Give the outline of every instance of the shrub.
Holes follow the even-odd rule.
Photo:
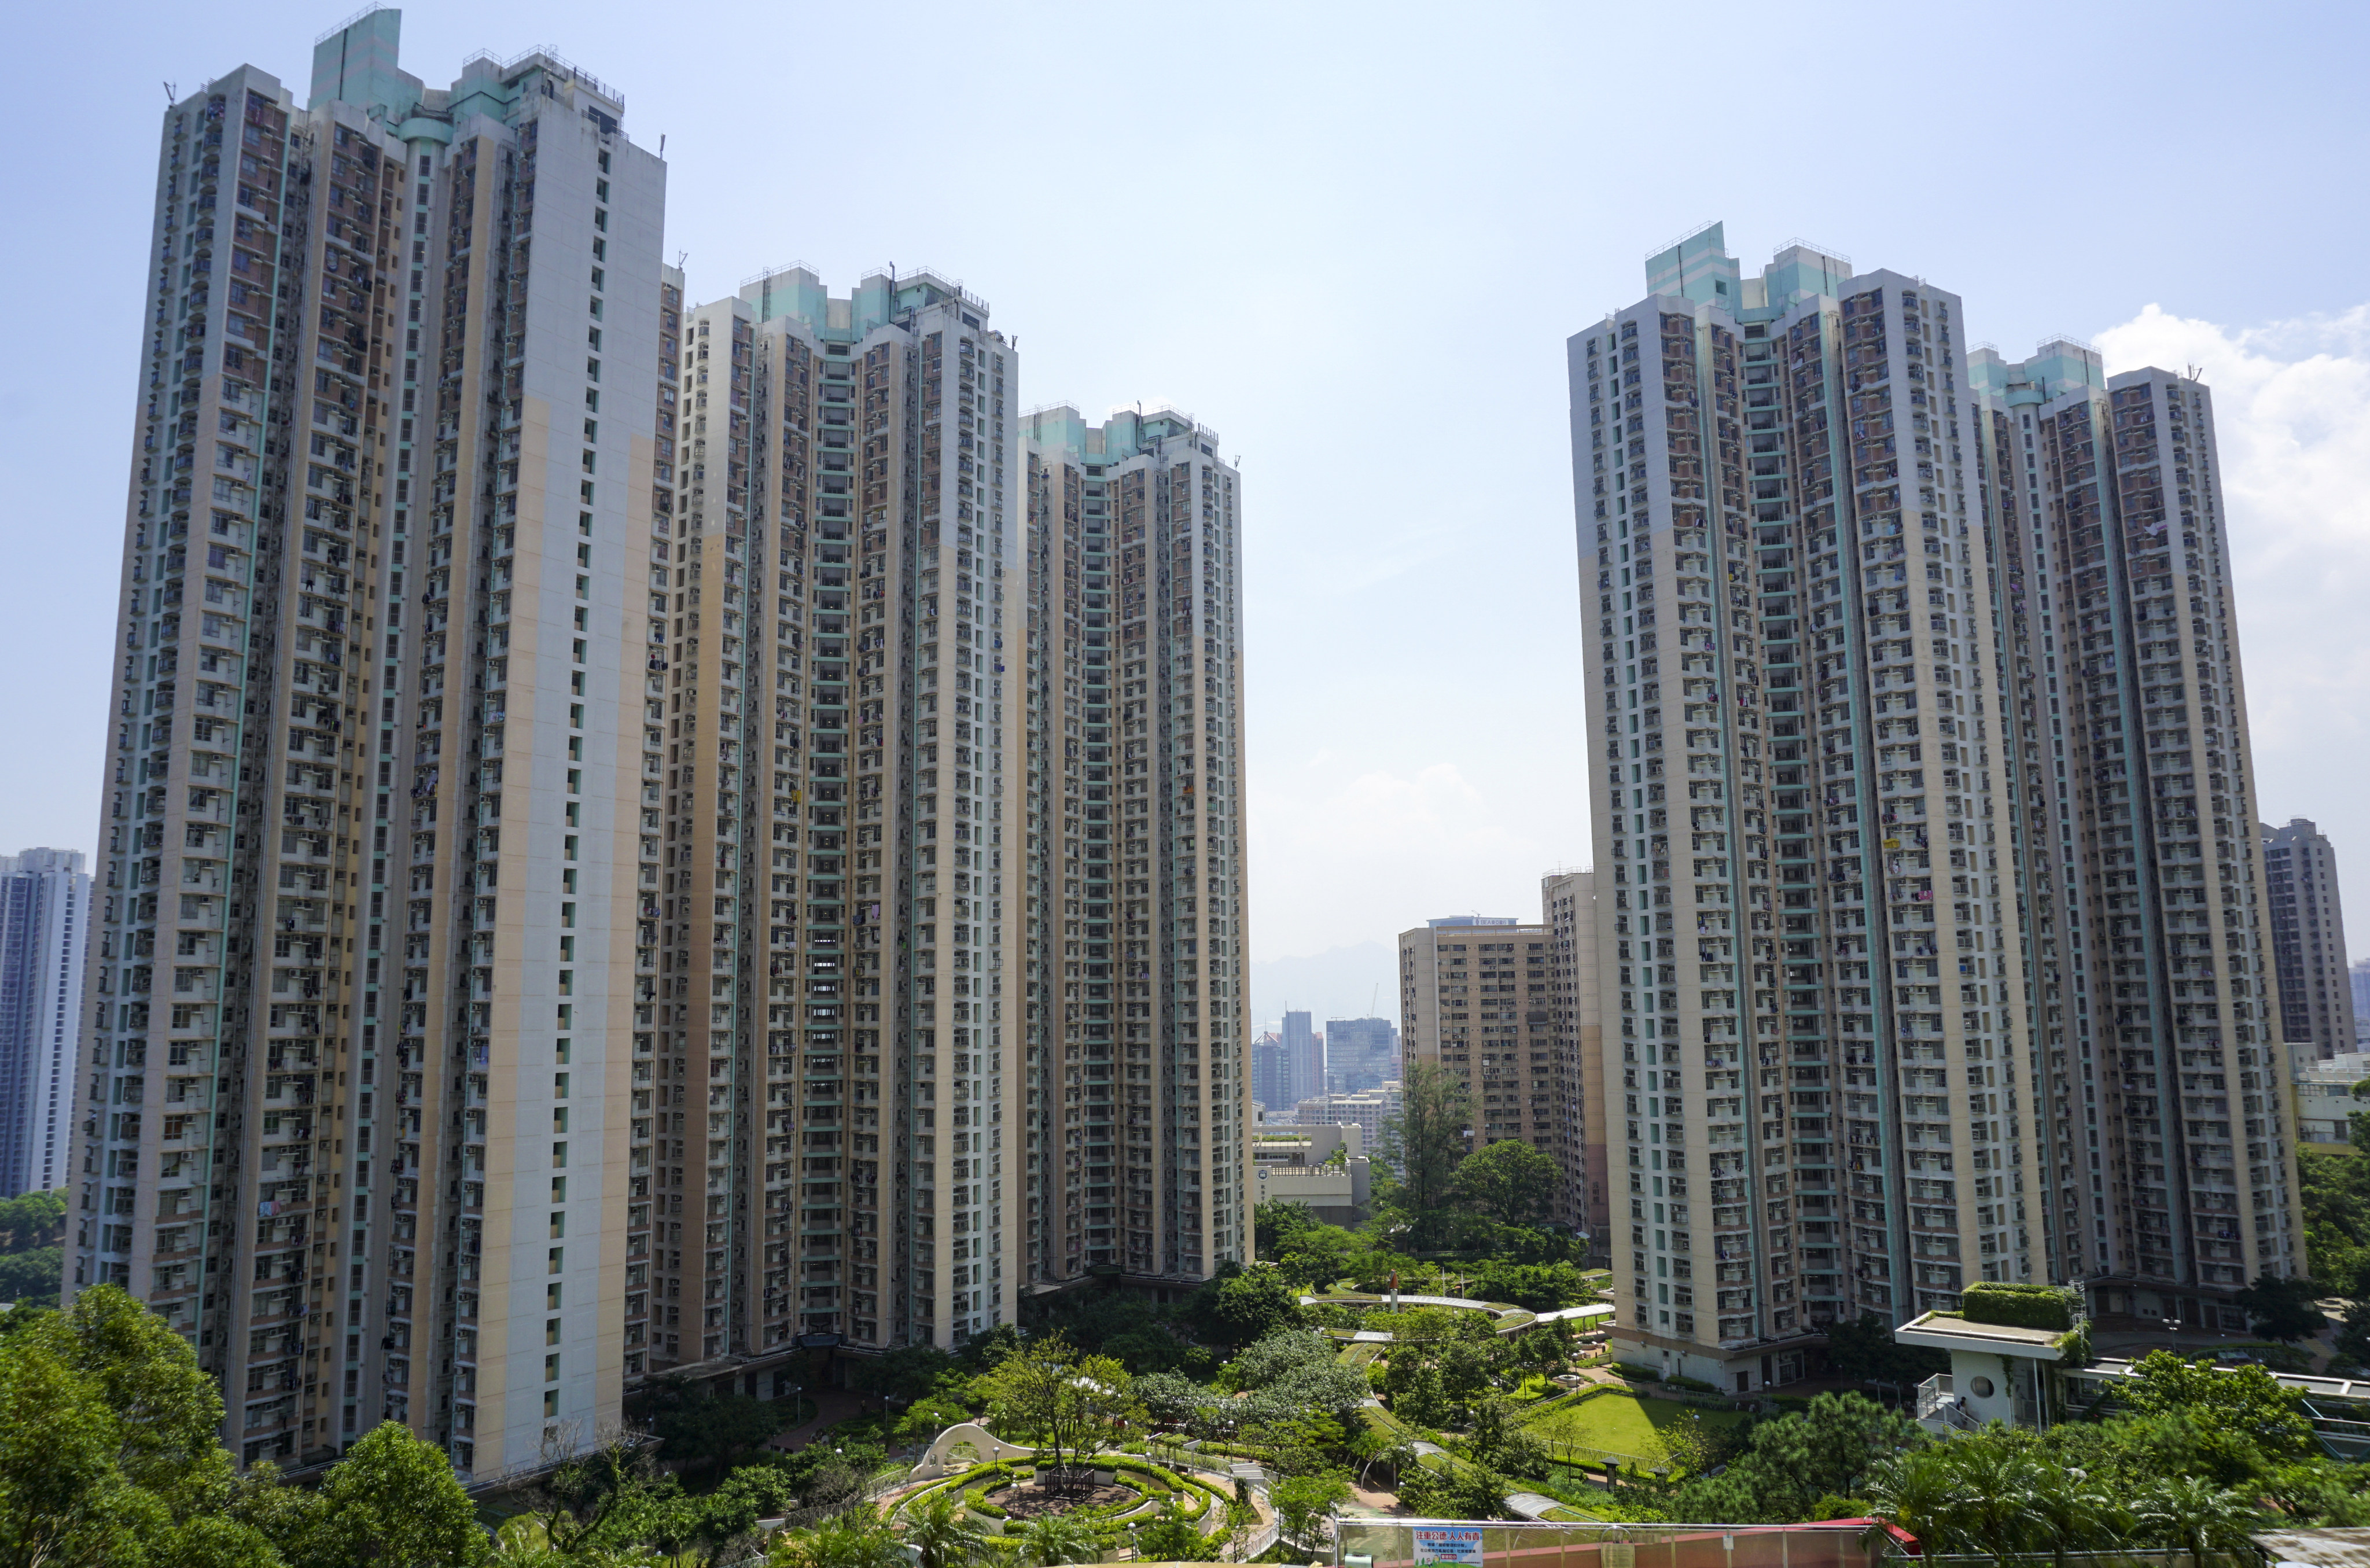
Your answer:
[[[1961,1293],[1961,1312],[1966,1321],[2061,1332],[2073,1328],[2073,1300],[2068,1290],[2042,1285],[2001,1282],[1977,1282],[1967,1285]]]

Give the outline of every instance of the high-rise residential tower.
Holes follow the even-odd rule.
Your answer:
[[[2054,1280],[2083,1283],[2095,1308],[2243,1330],[2247,1318],[2229,1297],[2261,1274],[2295,1274],[2304,1265],[2271,940],[2210,393],[2194,381],[2155,368],[2108,376],[2095,350],[2060,339],[2016,365],[1982,348],[1966,357],[1979,432],[1975,455],[1996,564],[1996,684],[2009,703],[1996,732],[2016,791],[2008,816],[2031,1006],[2031,1076],[2042,1157],[2046,1262]]]
[[[1559,1032],[1553,1002],[1561,984],[1547,926],[1504,917],[1453,916],[1402,933],[1398,939],[1404,1060],[1440,1067],[1463,1082],[1470,1099],[1467,1152],[1509,1138],[1527,1142],[1555,1160],[1566,1188],[1557,1195],[1553,1215],[1559,1223],[1578,1224],[1583,1202],[1574,1180],[1577,1114],[1574,1090],[1557,1057]]]
[[[1592,870],[1549,872],[1542,881],[1543,915],[1549,940],[1549,1009],[1559,1101],[1565,1113],[1561,1152],[1570,1200],[1570,1220],[1591,1234],[1593,1253],[1609,1245],[1611,1196],[1606,1159],[1603,1028],[1596,936],[1596,876]]]
[[[82,1031],[86,971],[91,928],[91,880],[80,851],[32,847],[14,856],[0,856],[0,1198],[67,1185],[77,1048]]]
[[[2356,1014],[2352,978],[2348,972],[2336,859],[2331,844],[2310,819],[2295,818],[2283,827],[2261,826],[2263,864],[2284,1043],[2309,1046],[2310,1054],[2323,1058],[2355,1050]]]
[[[2039,1179],[2013,1048],[2022,1004],[2019,957],[1996,874],[2006,784],[1984,735],[1989,625],[1975,596],[1988,575],[1956,365],[1963,326],[1957,299],[1887,272],[1852,282],[1839,259],[1789,247],[1760,279],[1743,280],[1714,226],[1649,259],[1650,297],[1570,340],[1570,361],[1592,731],[1605,1069],[1616,1221],[1616,1332],[1689,1374],[1740,1390],[1801,1374],[1812,1336],[1839,1318],[1951,1303],[1967,1279],[2031,1279],[2041,1273],[2037,1212],[2019,1219],[2013,1198]],[[1906,480],[1888,456],[1895,429],[1926,457]]]
[[[450,89],[427,89],[397,65],[399,12],[376,9],[320,39],[306,98],[246,65],[167,106],[161,128],[101,828],[98,926],[78,1090],[68,1288],[111,1281],[150,1303],[224,1382],[227,1438],[241,1459],[316,1463],[384,1417],[408,1423],[477,1478],[534,1462],[547,1438],[616,1422],[623,1351],[627,1099],[637,1041],[636,909],[656,890],[659,790],[625,707],[643,688],[663,165],[624,134],[617,94],[549,53],[468,61]]]
[[[1217,432],[1170,409],[1118,410],[1096,426],[1064,405],[1028,415],[1027,717],[1027,1279],[1044,1290],[1096,1274],[1189,1282],[1251,1256],[1246,867],[1244,859],[1239,473],[1219,455]]]
[[[799,1344],[952,1344],[1012,1318],[1019,1271],[1022,712],[1017,653],[1025,613],[1015,409],[1018,363],[981,300],[932,273],[868,275],[842,297],[803,268],[768,272],[683,317],[678,378],[661,392],[659,519],[649,562],[646,774],[658,785],[662,862],[639,927],[656,950],[652,1048],[636,1073],[634,1235],[650,1226],[649,1262],[627,1274],[627,1376],[733,1374],[769,1392]]]
[[[1600,880],[1599,940],[1613,1182],[1619,1338],[1692,1374],[1740,1390],[1802,1374],[1814,1335],[1839,1318],[1951,1306],[1970,1281],[2094,1278],[2060,1251],[2095,1194],[2152,1288],[2098,1304],[2206,1316],[2226,1266],[2290,1272],[2282,1147],[2250,979],[2222,986],[2219,1008],[2188,980],[2151,1029],[2140,973],[2204,973],[2130,888],[2138,801],[2177,792],[2143,774],[2104,721],[2063,737],[2099,752],[2068,798],[2064,835],[2028,834],[2031,762],[2056,756],[2027,706],[2108,693],[2117,648],[2141,622],[2100,565],[2098,511],[2045,514],[2040,544],[2056,554],[2044,648],[2016,617],[2035,583],[2017,551],[2032,525],[1995,525],[1985,444],[2004,432],[1970,375],[1963,307],[1946,291],[1792,245],[1747,280],[1711,225],[1648,259],[1650,297],[1570,340],[1570,363]],[[2075,928],[2120,963],[2116,1057],[2062,1041]],[[2217,578],[2195,607],[2210,628],[2222,814],[2248,792],[2225,586]],[[2081,861],[2060,938],[2040,933],[2023,907],[2065,882],[2065,842]],[[2205,855],[2240,915],[2255,905],[2249,846]],[[2051,471],[2099,496],[2102,424]],[[2130,1117],[2128,1155],[2088,1140],[2085,1111]],[[2232,1162],[2226,1088],[2254,1121]],[[2184,1182],[2226,1194],[2213,1204],[2166,1203]],[[2107,407],[2104,385],[2080,399],[2085,420]]]

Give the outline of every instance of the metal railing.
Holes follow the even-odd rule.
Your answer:
[[[1455,1562],[1474,1568],[1869,1568],[1893,1551],[1897,1538],[1864,1519],[1778,1526],[1662,1523],[1635,1524],[1603,1521],[1506,1523],[1455,1520],[1344,1518],[1336,1522],[1336,1562],[1351,1568],[1412,1568],[1436,1562]]]

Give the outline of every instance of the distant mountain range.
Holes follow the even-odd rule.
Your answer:
[[[1254,1031],[1275,1028],[1286,1009],[1309,1011],[1319,1032],[1329,1018],[1382,1017],[1398,1022],[1396,947],[1378,940],[1310,955],[1254,962],[1248,967]]]

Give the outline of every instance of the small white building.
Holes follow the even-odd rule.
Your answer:
[[[1939,1435],[1978,1430],[1995,1421],[2032,1429],[2046,1426],[2063,1416],[2055,1407],[2045,1369],[2062,1361],[2064,1331],[1977,1322],[1940,1312],[1928,1312],[1893,1330],[1896,1343],[1949,1351],[1952,1371],[1934,1376],[1919,1385],[1916,1412],[1919,1423]]]
[[[1251,1147],[1256,1176],[1255,1200],[1304,1204],[1326,1223],[1351,1226],[1363,1218],[1370,1193],[1370,1163],[1363,1151],[1363,1131],[1358,1124],[1325,1124],[1261,1123],[1253,1129]]]

